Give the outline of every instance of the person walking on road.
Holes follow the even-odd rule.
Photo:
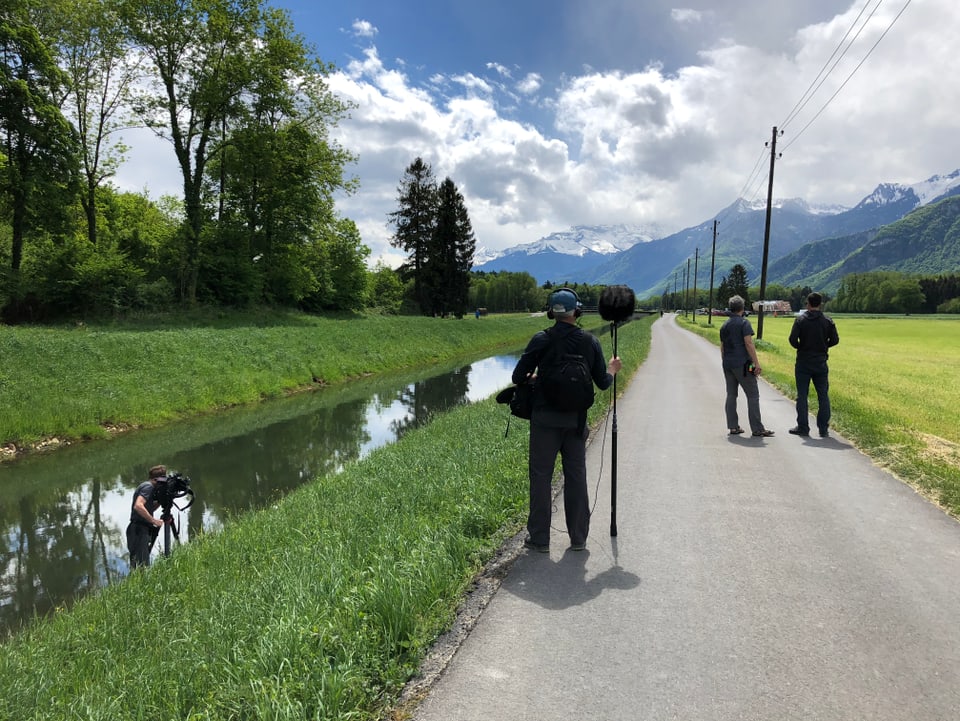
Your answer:
[[[840,343],[835,322],[821,312],[822,298],[821,293],[813,292],[807,296],[805,310],[798,315],[794,322],[789,338],[790,345],[797,350],[795,368],[797,425],[788,432],[795,435],[808,436],[810,431],[808,409],[808,396],[811,380],[817,393],[818,405],[816,421],[820,437],[828,437],[831,409],[829,397],[828,358],[828,349]]]
[[[749,320],[744,317],[745,303],[741,296],[735,295],[729,299],[728,306],[731,315],[720,329],[720,345],[722,364],[726,385],[725,412],[729,434],[734,435],[744,433],[744,429],[740,427],[737,407],[739,391],[742,387],[747,400],[749,424],[754,437],[770,437],[774,435],[774,431],[765,429],[762,422],[759,401],[758,375],[762,374],[753,338],[754,332]]]
[[[603,391],[612,385],[614,376],[621,368],[621,360],[615,356],[607,363],[597,338],[578,327],[577,321],[582,311],[579,298],[573,290],[562,287],[550,295],[548,317],[556,321],[554,326],[533,336],[514,369],[512,379],[515,384],[535,381],[533,408],[530,425],[528,471],[529,475],[529,511],[525,547],[540,552],[549,552],[552,505],[552,483],[556,457],[560,453],[563,472],[565,518],[572,551],[586,548],[590,517],[586,469],[587,409],[593,398],[592,384]],[[584,408],[573,410],[563,399],[552,395],[546,379],[562,359],[581,358],[585,365],[583,381],[587,386]],[[572,389],[563,395],[574,393]]]

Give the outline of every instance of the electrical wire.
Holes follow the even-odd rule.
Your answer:
[[[843,89],[853,76],[859,70],[879,44],[910,5],[913,0],[907,0],[904,5],[863,58],[837,89],[820,109],[800,131],[794,135],[790,141],[782,148],[785,150],[795,143],[799,138],[824,111]]]
[[[879,7],[883,0],[879,0],[870,15],[857,32],[856,36],[850,41],[837,58],[837,54],[870,5],[873,0],[867,0],[857,17],[847,30],[844,36],[825,63],[807,89],[778,127],[784,130],[810,100],[836,66],[847,52]],[[835,61],[828,71],[824,74],[831,62],[836,57]]]

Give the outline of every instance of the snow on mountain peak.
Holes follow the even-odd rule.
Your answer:
[[[641,242],[647,242],[666,235],[657,224],[637,225],[620,224],[608,226],[574,226],[567,230],[552,233],[533,242],[516,246],[503,251],[492,251],[479,247],[475,253],[474,265],[478,266],[503,256],[507,253],[533,255],[546,251],[550,251],[564,255],[582,257],[592,252],[607,255],[621,252]]]

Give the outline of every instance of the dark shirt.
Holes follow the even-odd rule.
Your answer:
[[[140,523],[144,525],[152,525],[135,510],[136,498],[143,495],[146,509],[152,514],[160,505],[153,500],[155,488],[154,483],[147,481],[140,484],[134,493],[131,505],[131,522]]]
[[[595,385],[601,390],[609,388],[613,382],[613,375],[607,373],[607,365],[598,339],[575,325],[558,320],[549,332],[542,330],[532,337],[513,372],[512,381],[516,384],[524,382],[529,375],[535,372],[553,342],[552,334],[561,334],[564,338],[561,342],[566,353],[584,353]],[[534,411],[538,421],[551,425],[572,427],[578,425],[578,413],[554,410],[548,407],[539,393],[534,393]],[[589,340],[586,343],[581,339],[585,337]]]
[[[789,338],[790,345],[797,350],[797,356],[798,360],[811,359],[826,359],[828,355],[828,348],[839,344],[839,338],[834,321],[819,310],[807,309],[795,319]]]
[[[719,333],[723,349],[722,360],[722,367],[726,370],[741,370],[750,358],[745,342],[745,338],[754,334],[750,321],[741,315],[737,314],[731,316],[722,326]]]

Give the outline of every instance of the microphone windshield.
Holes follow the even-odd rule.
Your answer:
[[[598,307],[600,316],[605,320],[617,322],[631,317],[635,310],[636,301],[634,291],[625,285],[612,285],[605,288],[600,295]]]

